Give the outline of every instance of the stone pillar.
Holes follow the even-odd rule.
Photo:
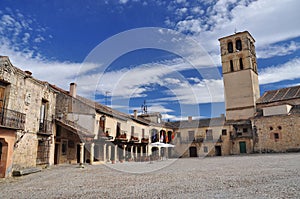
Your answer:
[[[108,152],[107,150],[108,154],[107,161],[110,162],[111,160],[111,145],[106,146],[108,147]]]
[[[143,151],[144,147],[145,146],[141,146],[140,149],[140,156],[143,157],[144,155],[144,151],[143,153],[144,149]]]
[[[118,149],[118,145],[116,145],[114,146],[115,154],[115,161],[118,161],[119,160]]]
[[[103,144],[102,148],[103,146],[103,161],[106,162],[107,160],[106,161],[106,156],[107,150],[106,149],[107,145],[105,144]]]
[[[131,158],[134,159],[133,146],[129,147],[131,148],[130,152],[131,154]]]
[[[158,147],[158,155],[160,159],[161,156],[161,147]]]
[[[84,161],[84,147],[85,143],[80,143],[80,163],[79,163],[81,167],[83,165]]]
[[[92,165],[94,161],[94,145],[96,144],[92,143],[90,145],[90,164]]]
[[[135,146],[135,157],[138,158],[138,146]]]
[[[123,156],[124,160],[126,156],[126,147],[128,146],[124,145],[123,148]]]

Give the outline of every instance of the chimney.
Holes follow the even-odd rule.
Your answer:
[[[27,75],[31,76],[32,74],[32,72],[27,70],[25,71],[24,71]]]
[[[192,122],[192,116],[188,116],[188,122]]]
[[[137,110],[134,110],[134,118],[137,119]]]
[[[77,84],[73,82],[74,83],[70,83],[70,89],[69,93],[72,97],[76,98],[76,94],[77,96],[76,91]]]

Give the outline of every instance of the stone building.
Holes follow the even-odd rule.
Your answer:
[[[300,152],[300,86],[294,86],[296,87],[291,87],[274,90],[265,92],[263,96],[257,101],[257,107],[258,111],[252,121],[256,128],[257,140],[254,149],[255,152]]]
[[[84,163],[109,162],[113,163],[126,160],[133,160],[142,161],[147,160],[152,152],[160,149],[151,146],[151,141],[150,136],[157,132],[166,137],[167,133],[172,134],[172,129],[164,127],[160,114],[146,114],[138,115],[137,110],[131,115],[120,112],[96,102],[80,96],[76,94],[76,84],[71,82],[69,92],[52,85],[52,88],[57,91],[56,121],[55,147],[54,164],[73,163]],[[160,152],[156,154],[160,157]]]
[[[0,161],[0,177],[6,177],[11,176],[12,172],[16,170],[33,167],[40,165],[53,165],[54,149],[54,139],[53,134],[55,130],[54,127],[55,101],[56,95],[55,91],[51,88],[47,82],[43,82],[33,78],[29,71],[23,71],[12,65],[8,57],[2,56],[0,58]]]
[[[244,154],[262,152],[277,152],[300,151],[300,133],[299,129],[300,121],[299,117],[300,97],[300,86],[279,89],[272,91],[268,91],[260,97],[256,56],[255,49],[255,40],[248,31],[243,31],[219,39],[221,52],[222,70],[224,85],[226,116],[221,122],[218,118],[195,120],[190,119],[186,121],[174,122],[174,130],[177,132],[175,137],[176,151],[184,157],[190,157],[206,155],[227,155]]]

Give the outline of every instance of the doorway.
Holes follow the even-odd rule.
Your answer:
[[[218,156],[222,156],[222,150],[221,146],[215,146],[215,155]]]
[[[247,153],[246,146],[246,142],[239,142],[240,152],[240,154],[244,154]]]
[[[198,157],[197,154],[197,148],[195,147],[190,147],[189,149],[190,157]]]
[[[55,151],[54,160],[54,164],[58,164],[59,162],[59,148],[60,144],[55,144]]]

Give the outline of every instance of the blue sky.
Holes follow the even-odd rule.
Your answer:
[[[232,34],[236,31],[248,30],[256,40],[256,50],[258,59],[259,77],[261,93],[267,90],[277,89],[283,87],[299,85],[300,75],[300,33],[299,14],[300,0],[261,0],[257,1],[247,0],[197,0],[193,1],[181,0],[129,0],[85,1],[36,1],[12,1],[0,0],[0,55],[8,55],[14,65],[24,70],[30,70],[36,78],[48,81],[67,90],[70,82],[77,81],[79,93],[127,113],[132,113],[133,109],[139,109],[145,99],[150,112],[160,111],[166,119],[176,120],[184,119],[188,116],[198,117],[214,117],[224,113],[224,100],[222,76],[220,72],[221,62],[218,38]]]

